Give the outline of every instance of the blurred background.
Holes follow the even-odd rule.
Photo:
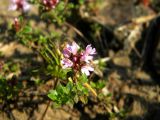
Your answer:
[[[40,71],[45,68],[45,61],[35,50],[36,48],[27,47],[32,46],[32,42],[26,46],[19,40],[17,38],[11,30],[14,18],[21,13],[17,11],[8,11],[9,0],[1,0],[0,3],[0,74],[1,77],[0,82],[0,120],[70,120],[160,120],[160,56],[160,18],[159,14],[160,10],[160,0],[87,0],[82,4],[78,4],[77,0],[69,0],[69,2],[80,6],[72,11],[72,15],[66,19],[66,22],[61,29],[56,28],[56,25],[52,24],[46,24],[46,21],[42,21],[38,16],[39,13],[38,6],[34,5],[29,13],[27,13],[27,19],[32,27],[44,30],[45,34],[51,33],[53,31],[57,31],[61,33],[65,32],[69,38],[73,39],[79,43],[84,47],[88,44],[92,44],[96,48],[98,55],[96,59],[105,59],[102,70],[96,69],[96,75],[92,75],[94,81],[102,80],[104,84],[103,88],[98,92],[103,93],[103,97],[97,99],[90,97],[87,104],[76,103],[72,108],[66,105],[59,108],[55,108],[51,105],[46,109],[49,100],[46,95],[48,92],[51,84],[50,77],[43,72],[38,72],[35,70],[40,69]],[[5,83],[1,76],[5,76],[6,81]],[[4,87],[7,83],[8,87],[4,89]]]

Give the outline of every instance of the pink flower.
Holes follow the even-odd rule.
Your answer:
[[[96,49],[91,47],[91,45],[87,45],[86,49],[83,53],[82,51],[81,61],[84,61],[88,63],[93,59],[93,56],[92,55],[96,54]]]
[[[9,0],[11,1],[11,5],[9,6],[9,10],[14,10],[12,11],[17,10],[21,10],[25,12],[29,10],[30,8],[30,4],[25,0]]]
[[[65,59],[61,60],[61,64],[64,66],[62,68],[64,69],[69,68],[73,66],[73,62],[71,60],[64,58]]]
[[[44,5],[46,10],[54,9],[57,4],[59,1],[60,0],[42,0],[42,2]]]
[[[62,67],[63,69],[68,68],[72,68],[74,72],[80,72],[87,75],[88,76],[89,76],[91,71],[94,71],[94,69],[91,65],[90,63],[93,59],[93,56],[92,55],[96,54],[96,52],[95,48],[92,48],[91,45],[88,45],[86,48],[86,50],[81,52],[79,49],[81,48],[74,42],[71,43],[73,44],[67,44],[65,48],[63,50],[63,54],[64,58],[61,61]]]
[[[91,47],[91,45],[87,45],[86,49],[85,54],[87,54],[90,55],[88,54],[92,55],[96,54],[96,49]]]
[[[72,55],[70,54],[76,55],[78,50],[79,50],[80,47],[74,42],[72,42],[72,45],[67,44],[66,47],[65,49],[64,47],[63,54],[64,56],[68,58]]]
[[[82,66],[81,71],[82,73],[87,75],[88,77],[90,74],[89,70],[90,71],[94,71],[94,68],[88,65],[84,66]]]

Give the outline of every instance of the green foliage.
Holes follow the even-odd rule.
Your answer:
[[[86,97],[87,97],[89,93],[87,92],[89,92],[87,88],[84,87],[82,83],[83,83],[83,80],[79,82],[75,83],[71,80],[73,79],[69,79],[69,80],[66,85],[59,84],[56,88],[55,90],[51,90],[49,94],[48,93],[48,97],[54,101],[56,105],[57,103],[58,107],[59,105],[70,104],[68,105],[73,105],[73,103],[77,103],[79,101],[83,101],[81,102],[86,103],[87,101]]]
[[[79,2],[82,6],[85,2],[85,0],[79,0]]]
[[[32,32],[32,28],[31,27],[26,25],[21,32],[23,32],[23,34],[28,34]]]
[[[6,101],[12,100],[18,96],[18,93],[19,91],[22,87],[21,83],[18,82],[16,75],[20,70],[20,67],[18,63],[12,61],[8,61],[6,62],[2,65],[2,69],[0,71],[0,103]],[[12,75],[11,77],[7,77],[11,75]]]
[[[12,34],[16,33],[16,40],[26,46],[30,48],[35,52],[39,54],[43,59],[44,68],[41,70],[36,70],[36,74],[41,71],[44,74],[50,78],[56,79],[58,81],[54,88],[49,92],[48,97],[56,103],[54,104],[61,105],[67,104],[72,105],[80,101],[86,103],[90,95],[97,96],[96,89],[100,89],[104,87],[104,83],[101,81],[96,82],[98,83],[91,82],[87,76],[79,71],[75,71],[72,69],[62,69],[61,61],[62,57],[62,53],[60,52],[63,47],[63,43],[68,40],[72,40],[76,35],[73,35],[73,38],[70,38],[70,34],[68,34],[69,29],[74,29],[74,31],[78,31],[67,23],[71,20],[74,21],[73,25],[81,19],[74,17],[75,11],[78,17],[81,6],[84,6],[85,3],[88,3],[84,0],[80,0],[73,2],[66,0],[60,0],[58,4],[56,5],[54,9],[46,9],[46,7],[41,1],[37,0],[29,0],[30,3],[38,5],[39,9],[39,13],[36,19],[38,23],[43,23],[47,29],[41,29],[36,26],[32,26],[31,22],[32,18],[26,16],[30,14],[22,13],[18,18],[19,22],[17,26],[12,25]],[[3,90],[7,91],[3,97],[16,95],[19,88],[17,83],[14,87],[15,90],[11,90],[11,88],[8,84],[8,79],[1,78],[2,85],[0,90],[3,94]],[[102,27],[98,24],[92,24],[91,28],[93,32],[93,37],[95,37],[94,34],[98,35]],[[9,69],[8,69],[10,65],[3,67],[12,72],[16,72],[19,68],[19,66],[15,64]],[[45,83],[45,81],[41,80],[39,74],[38,78],[37,76],[32,80],[37,86],[41,83]],[[48,28],[51,25],[55,26],[50,31]],[[99,64],[103,67],[103,62]],[[35,74],[35,71],[31,72]]]
[[[17,80],[12,79],[8,80],[2,76],[0,74],[0,103],[4,101],[12,100],[13,99],[18,95],[18,92],[21,87],[22,86],[15,81]]]
[[[90,84],[93,88],[100,89],[104,88],[105,86],[105,81],[102,81],[100,80],[96,82],[92,82],[91,80]]]
[[[72,103],[72,105],[74,100],[75,94],[74,95],[72,89],[74,89],[74,87],[73,83],[69,82],[68,82],[66,86],[62,86],[61,84],[57,86],[59,87],[56,88],[56,90],[51,90],[49,94],[48,93],[48,97],[52,99],[57,105],[61,105],[65,104],[69,103],[68,104]]]
[[[46,62],[46,69],[44,70],[46,74],[56,78],[59,82],[55,89],[51,90],[47,97],[51,98],[57,105],[69,104],[73,104],[76,102],[81,101],[85,104],[90,91],[94,91],[88,83],[88,79],[86,75],[78,73],[74,74],[73,70],[71,69],[62,69],[60,62],[61,58],[62,54],[61,56],[59,45],[64,38],[62,37],[63,33],[62,34],[53,30],[53,33],[45,34],[44,30],[40,30],[35,28],[32,28],[28,22],[27,25],[25,20],[22,16],[20,17],[19,18],[21,23],[25,23],[17,33],[16,35],[19,40],[25,45],[31,48],[36,49]],[[71,2],[61,1],[60,1],[55,8],[55,9],[48,11],[44,11],[44,6],[40,3],[39,5],[41,10],[40,11],[40,19],[48,25],[53,22],[58,29],[63,27],[63,23],[65,23],[67,18],[71,16],[72,14],[72,10],[78,9],[85,1],[84,0],[80,0],[78,6]],[[103,85],[98,84],[95,88],[99,88]],[[31,3],[35,3],[38,1],[32,0]],[[87,83],[88,88],[83,84]],[[39,79],[37,82],[35,81],[38,85],[39,81]]]
[[[66,20],[70,15],[71,17],[72,12],[72,9],[75,8],[74,4],[66,1],[64,0],[65,1],[60,1],[55,8],[49,11],[44,11],[44,7],[42,6],[40,6],[40,10],[41,18],[44,20],[51,22],[53,22],[53,23],[61,26]]]

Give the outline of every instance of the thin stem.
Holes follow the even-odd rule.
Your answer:
[[[42,115],[41,119],[39,120],[44,120],[44,118],[46,114],[51,103],[51,100],[49,100],[47,104],[46,108],[43,114]],[[54,90],[56,88],[58,81],[57,77],[56,79],[55,77],[55,82],[53,88]]]
[[[51,102],[50,99],[47,104],[47,106],[43,114],[42,115],[41,119],[39,120],[44,120],[44,118],[47,112]]]

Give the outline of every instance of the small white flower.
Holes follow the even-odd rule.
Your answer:
[[[94,68],[88,65],[84,66],[82,66],[81,71],[82,73],[87,75],[88,77],[90,75],[90,71],[94,71]]]

